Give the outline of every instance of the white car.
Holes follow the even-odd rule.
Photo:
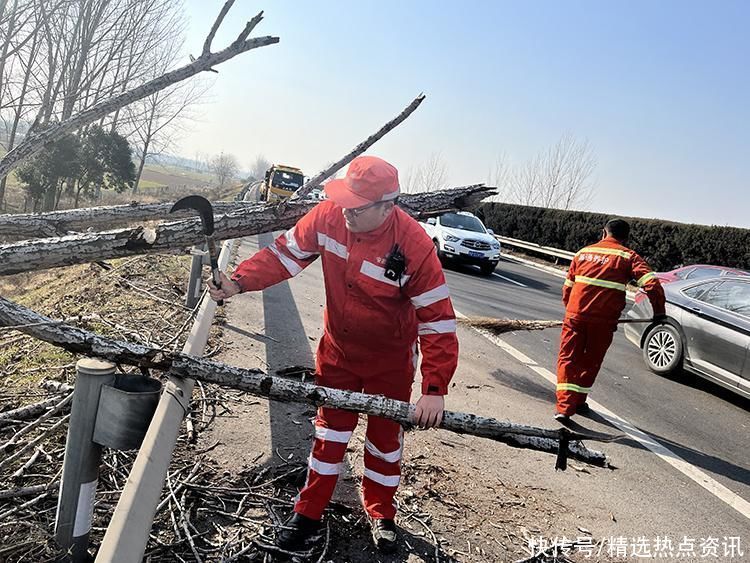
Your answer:
[[[435,218],[429,218],[426,223],[421,224],[434,243],[438,256],[442,262],[453,262],[477,265],[483,275],[491,275],[500,260],[501,246],[495,237],[493,231],[486,228],[478,218],[469,212],[450,212]]]
[[[316,201],[322,201],[326,199],[325,193],[322,189],[314,188],[305,198]]]

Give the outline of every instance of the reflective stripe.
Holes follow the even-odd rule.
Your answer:
[[[569,383],[558,383],[556,387],[558,391],[562,390],[573,391],[587,394],[591,391],[591,387],[583,387],[575,384]]]
[[[282,253],[277,247],[275,243],[268,247],[273,254],[277,257],[282,264],[292,276],[296,276],[298,274],[302,271],[302,267],[300,266],[290,258]]]
[[[364,473],[364,477],[371,479],[371,480],[384,486],[393,487],[398,487],[400,480],[400,475],[384,475],[380,473],[374,471],[370,469],[365,468]]]
[[[384,274],[385,270],[384,268],[365,260],[363,261],[360,269],[360,273],[366,276],[381,282],[397,287],[404,286],[410,277],[410,275],[403,274],[400,279],[402,281],[396,281],[386,278]]]
[[[328,463],[318,460],[311,455],[309,459],[309,468],[315,471],[321,475],[338,475],[340,472],[341,463]]]
[[[411,298],[411,301],[415,308],[419,308],[428,306],[434,303],[449,297],[449,290],[447,284],[444,284],[433,289]]]
[[[384,453],[379,450],[369,439],[366,439],[365,446],[366,450],[370,452],[373,456],[384,461],[391,463],[397,462],[401,459],[402,453],[402,446],[398,449],[394,451],[388,453]]]
[[[569,279],[566,278],[564,282],[564,285],[568,287],[572,287],[574,286],[574,282]]]
[[[304,260],[318,255],[318,252],[311,252],[303,251],[298,245],[294,236],[295,228],[293,227],[285,233],[286,242],[286,246],[290,253],[299,259]]]
[[[656,278],[656,274],[653,272],[649,272],[637,280],[637,284],[640,288],[641,287],[647,282],[652,279]]]
[[[315,437],[322,440],[330,442],[344,443],[344,444],[348,443],[352,435],[352,431],[338,431],[328,428],[320,426],[315,426]]]
[[[575,282],[607,288],[613,289],[625,292],[626,290],[626,285],[621,283],[600,279],[586,277],[584,276],[575,276]]]
[[[631,259],[631,253],[630,253],[616,249],[605,248],[601,247],[588,247],[578,251],[577,256],[584,253],[614,255],[622,257],[626,259]]]
[[[451,319],[449,320],[445,320],[423,323],[418,323],[418,335],[453,333],[456,333],[456,319]]]
[[[317,234],[318,244],[323,247],[329,252],[344,259],[348,259],[348,251],[345,244],[339,242],[323,233],[319,232]]]

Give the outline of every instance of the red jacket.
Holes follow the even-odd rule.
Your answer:
[[[316,206],[291,229],[276,239],[274,243],[240,264],[232,277],[244,291],[261,290],[294,276],[321,255],[326,294],[325,331],[331,342],[348,362],[388,362],[389,353],[400,357],[419,340],[422,356],[422,394],[445,394],[457,365],[458,351],[455,316],[443,272],[432,242],[418,223],[397,206],[379,229],[365,233],[352,233],[346,227],[341,208],[329,200]],[[400,283],[384,277],[384,260],[396,243],[405,258],[406,267]]]
[[[614,323],[619,319],[626,303],[626,284],[633,281],[645,291],[650,301],[655,315],[665,314],[665,298],[662,286],[649,266],[640,256],[611,237],[608,237],[579,251],[571,263],[563,288],[563,301],[566,306],[566,317],[592,321]]]

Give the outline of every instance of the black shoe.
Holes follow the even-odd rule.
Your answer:
[[[570,416],[559,412],[558,412],[554,414],[554,419],[559,422],[564,423],[570,421]]]
[[[284,523],[285,528],[280,530],[277,535],[275,543],[276,547],[288,551],[302,551],[308,549],[308,542],[317,535],[321,527],[320,521],[311,519],[298,513],[293,513],[291,517]]]
[[[590,411],[590,407],[587,402],[585,402],[576,406],[576,414],[588,414]]]
[[[371,530],[374,543],[378,550],[385,553],[394,553],[397,549],[397,528],[393,519],[371,519]]]

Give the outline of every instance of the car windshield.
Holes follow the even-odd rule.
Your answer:
[[[274,172],[271,183],[272,186],[294,191],[303,185],[303,174],[278,170]]]
[[[699,279],[719,276],[722,272],[719,268],[702,267],[698,267],[689,272],[685,277],[687,279]]]
[[[442,226],[464,230],[472,232],[484,233],[486,232],[481,222],[476,217],[468,215],[462,215],[455,213],[448,213],[440,216],[440,222]]]

